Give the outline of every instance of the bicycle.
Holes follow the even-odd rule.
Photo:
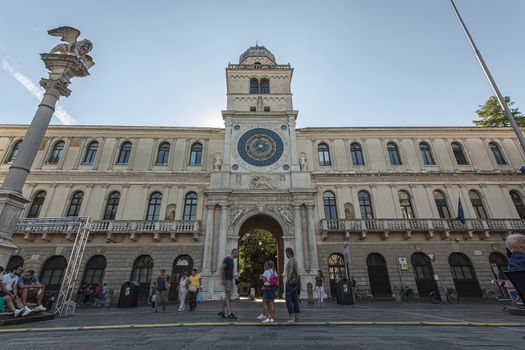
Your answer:
[[[401,287],[399,291],[399,294],[401,298],[402,301],[409,299],[415,299],[415,295],[412,288],[406,287]]]
[[[445,294],[446,301],[451,304],[456,304],[458,301],[458,296],[456,292],[453,288],[447,288]],[[441,296],[438,290],[437,290],[430,292],[428,297],[433,304],[437,304],[441,303]]]

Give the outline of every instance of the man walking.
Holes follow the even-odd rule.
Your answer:
[[[299,276],[297,270],[297,263],[294,257],[294,253],[293,249],[288,247],[285,250],[288,260],[286,267],[286,272],[287,276],[285,297],[287,310],[289,314],[290,318],[288,323],[293,323],[298,321],[298,315],[300,311],[299,306],[298,296],[298,292],[300,287],[300,281]]]
[[[166,270],[161,268],[160,274],[154,282],[155,298],[155,312],[159,311],[158,310],[158,306],[162,304],[162,311],[166,311],[166,305],[168,301],[168,294],[170,286],[170,276],[166,274]]]
[[[217,314],[223,318],[233,320],[237,320],[237,317],[232,313],[231,300],[231,296],[233,288],[234,264],[234,260],[239,256],[238,249],[233,249],[230,256],[225,257],[220,270],[221,274],[221,278],[225,293],[225,297],[221,307],[221,311]],[[226,308],[226,313],[224,312]]]

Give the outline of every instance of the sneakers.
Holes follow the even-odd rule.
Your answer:
[[[39,311],[43,312],[47,310],[46,307],[42,306],[44,305],[40,305],[36,307],[35,307],[34,311]]]
[[[24,309],[16,309],[14,312],[14,316],[15,318],[20,316],[23,313]]]
[[[263,314],[259,314],[261,315],[257,316],[257,319],[262,320],[266,319],[267,317]]]
[[[222,311],[216,314],[218,315],[218,316],[225,319],[227,318],[224,312]]]
[[[25,306],[27,307],[24,307],[23,312],[21,316],[24,317],[32,313],[35,310],[31,310],[29,307]]]
[[[227,317],[227,319],[233,320],[237,320],[238,318],[232,313],[230,313]]]
[[[294,316],[290,316],[290,319],[286,322],[290,324],[292,323],[295,323],[296,321],[295,317]]]
[[[273,323],[274,321],[274,319],[272,318],[267,318],[261,322],[266,323]]]

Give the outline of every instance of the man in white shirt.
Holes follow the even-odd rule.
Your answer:
[[[1,282],[3,286],[3,290],[8,294],[15,305],[17,309],[15,313],[15,317],[17,317],[21,314],[23,316],[27,316],[33,311],[23,304],[21,300],[17,295],[18,287],[18,279],[21,272],[22,274],[23,268],[19,266],[15,266],[9,273],[3,275]]]

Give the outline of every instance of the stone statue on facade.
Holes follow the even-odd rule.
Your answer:
[[[276,187],[273,183],[272,179],[270,177],[259,175],[255,175],[257,176],[253,176],[250,186],[251,189],[276,189]]]
[[[220,171],[222,167],[222,159],[220,153],[217,153],[213,162],[213,171]]]
[[[234,226],[244,213],[246,212],[247,208],[240,208],[233,212],[231,219],[228,231],[229,234],[233,234],[233,228]]]
[[[306,156],[303,154],[302,154],[299,159],[300,171],[306,171],[308,170],[308,166]]]
[[[277,208],[277,211],[283,219],[283,220],[289,224],[293,224],[293,218],[291,212],[286,208],[281,207]]]
[[[80,34],[80,31],[74,28],[67,26],[63,26],[48,31],[48,34],[54,36],[61,37],[61,41],[65,41],[66,43],[56,45],[50,52],[52,54],[58,53],[76,56],[83,62],[87,69],[91,68],[94,64],[92,57],[88,55],[93,46],[90,40],[85,39],[78,41],[77,40]]]
[[[257,104],[256,109],[258,111],[263,111],[263,100],[261,96],[258,96],[257,100]]]

